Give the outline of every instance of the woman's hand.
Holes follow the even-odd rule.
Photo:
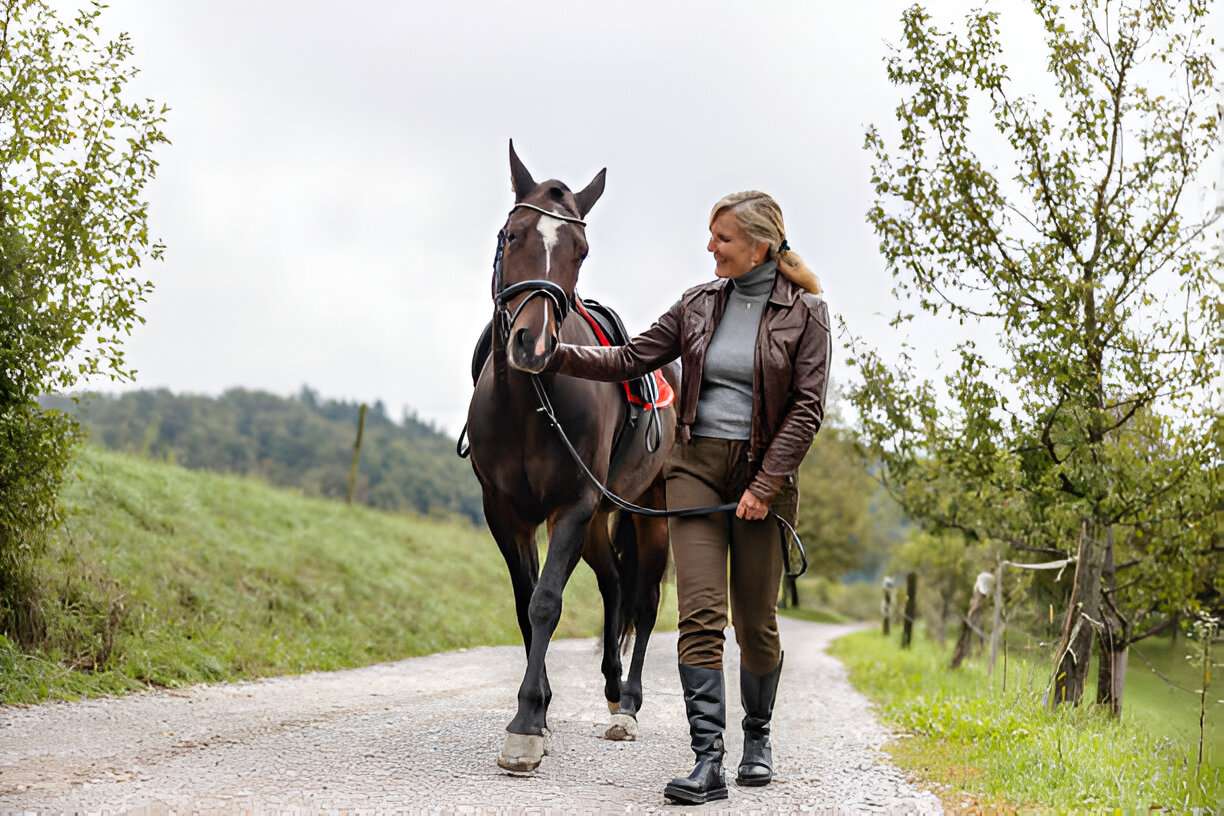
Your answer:
[[[747,520],[760,520],[765,518],[769,511],[769,503],[762,500],[748,490],[745,490],[739,502],[736,512],[736,517]]]

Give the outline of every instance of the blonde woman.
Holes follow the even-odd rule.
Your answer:
[[[782,663],[775,608],[783,565],[776,525],[765,519],[771,508],[793,524],[799,502],[795,474],[823,419],[831,346],[828,314],[817,278],[789,246],[780,205],[766,193],[751,191],[724,196],[710,211],[708,249],[714,257],[716,279],[688,290],[650,328],[623,346],[607,348],[561,344],[548,368],[566,375],[604,381],[628,381],[680,357],[683,368],[676,446],[667,465],[667,502],[670,509],[739,501],[735,516],[718,515],[670,520],[670,533],[677,574],[679,617],[679,668],[696,765],[689,775],[671,780],[663,792],[672,801],[696,804],[728,797],[723,769],[725,705],[722,653],[728,614],[728,571],[730,582],[730,607],[741,654],[740,677],[745,751],[736,776],[740,785],[766,785],[773,776],[770,724]]]

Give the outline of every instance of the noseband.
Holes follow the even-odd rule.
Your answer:
[[[556,283],[545,279],[532,279],[505,286],[503,274],[503,259],[507,238],[506,226],[498,232],[496,251],[493,266],[492,295],[495,307],[495,324],[502,345],[508,343],[510,329],[526,306],[535,298],[542,297],[547,299],[559,328],[569,314],[573,296]],[[518,203],[512,208],[508,217],[520,208],[533,210],[553,218],[586,227],[586,222],[580,218],[553,212],[528,203]],[[507,303],[523,293],[527,295],[512,313]]]

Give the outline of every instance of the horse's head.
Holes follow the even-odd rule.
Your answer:
[[[499,238],[499,262],[494,283],[494,295],[499,305],[499,321],[506,328],[505,340],[509,365],[524,372],[537,373],[544,370],[558,345],[558,332],[572,302],[581,264],[588,250],[583,219],[603,193],[606,170],[601,170],[583,190],[574,193],[560,181],[552,180],[536,183],[515,152],[511,141],[510,161],[515,203]]]

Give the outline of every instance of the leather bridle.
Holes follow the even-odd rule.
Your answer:
[[[494,323],[503,347],[509,342],[509,332],[523,310],[534,298],[543,297],[549,303],[558,328],[563,324],[573,305],[573,294],[567,292],[555,282],[545,279],[531,279],[506,286],[504,281],[503,260],[507,238],[507,225],[499,230],[493,268],[492,293],[495,309]],[[529,209],[559,220],[585,227],[587,223],[580,218],[547,210],[532,204],[521,202],[513,206],[506,220],[518,209]],[[508,303],[523,293],[528,294],[511,313]]]

